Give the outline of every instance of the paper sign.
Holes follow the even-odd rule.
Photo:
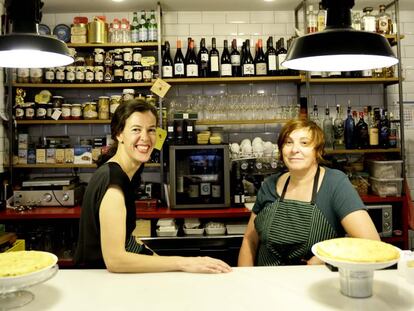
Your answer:
[[[167,135],[167,131],[161,128],[157,127],[156,129],[156,133],[157,139],[155,146],[153,147],[158,150],[161,150],[164,142]]]
[[[154,82],[154,83],[150,90],[155,94],[162,98],[164,98],[166,94],[169,90],[171,86],[170,84],[159,78]]]

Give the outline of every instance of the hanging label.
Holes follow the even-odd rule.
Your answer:
[[[158,127],[156,129],[156,135],[157,139],[154,148],[158,150],[161,150],[164,142],[168,132],[163,129]]]
[[[154,82],[154,83],[150,90],[159,97],[164,98],[166,94],[169,90],[171,86],[170,84],[159,78]]]

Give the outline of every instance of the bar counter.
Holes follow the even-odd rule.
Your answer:
[[[339,274],[322,266],[299,266],[236,268],[230,273],[217,275],[174,272],[169,273],[113,274],[103,270],[60,270],[51,280],[27,289],[36,296],[32,302],[17,310],[25,311],[34,310],[50,311],[55,310],[63,311],[70,310],[141,310],[192,311],[293,310],[373,310],[377,311],[388,310],[414,310],[414,284],[408,282],[395,270],[374,271],[373,297],[367,298],[348,298],[339,292]]]

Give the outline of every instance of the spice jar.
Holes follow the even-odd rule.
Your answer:
[[[140,65],[134,65],[133,68],[133,73],[132,71],[133,77],[133,82],[141,82],[142,80],[142,66]]]
[[[134,89],[123,89],[122,100],[123,101],[131,100],[134,99],[135,92]]]
[[[83,118],[86,120],[92,120],[97,119],[98,115],[95,102],[87,102],[83,104]]]
[[[35,115],[36,113],[36,119],[37,119],[41,120],[46,119],[47,109],[47,104],[42,103],[38,103],[36,106],[36,110]]]
[[[61,118],[64,120],[70,120],[71,118],[71,105],[69,104],[62,104],[62,111]]]
[[[109,97],[107,96],[100,96],[98,100],[98,119],[102,120],[106,120],[109,119]]]
[[[30,78],[30,82],[33,83],[42,83],[43,81],[43,73],[42,68],[30,68],[29,72]]]
[[[81,104],[72,104],[71,109],[71,119],[76,120],[80,120],[82,117],[82,111]]]
[[[17,71],[17,82],[20,83],[29,83],[30,79],[29,70],[28,68],[18,68]]]
[[[121,102],[121,95],[112,95],[110,98],[110,116],[112,117],[116,109],[117,109]]]
[[[55,69],[53,68],[47,68],[45,71],[45,81],[49,83],[53,83],[55,80]]]
[[[144,82],[151,82],[152,80],[152,72],[150,67],[149,66],[145,66],[144,68],[143,66],[143,72],[142,77]]]

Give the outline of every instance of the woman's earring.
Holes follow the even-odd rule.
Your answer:
[[[124,144],[124,142],[122,141],[119,143]]]

